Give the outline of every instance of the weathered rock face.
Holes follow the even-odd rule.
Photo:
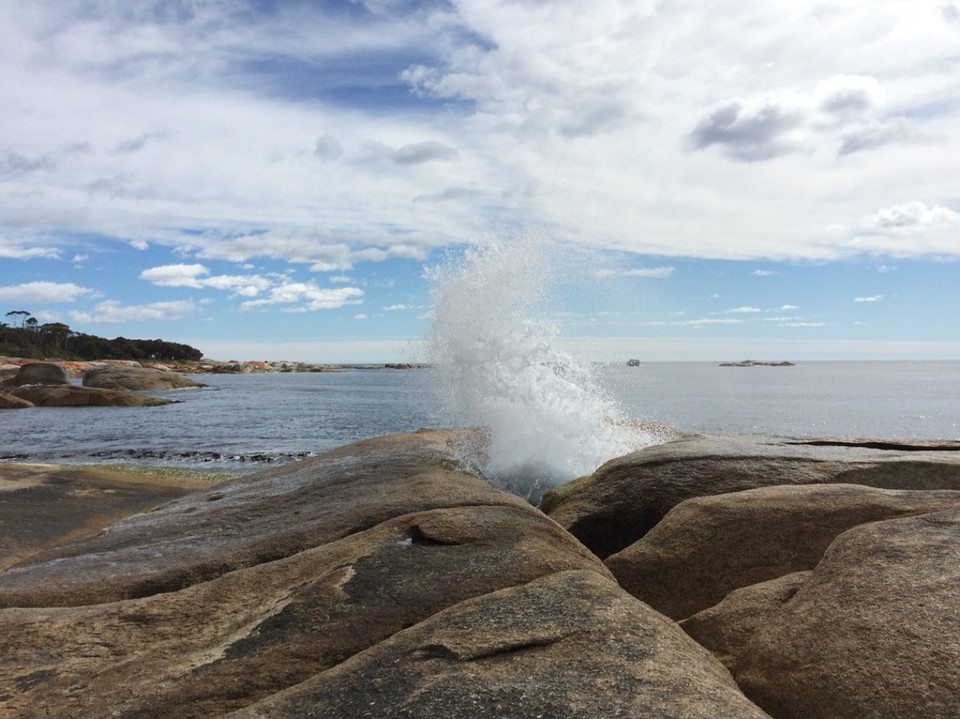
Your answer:
[[[847,529],[868,522],[960,508],[960,490],[887,490],[859,485],[830,485],[785,485],[690,499],[678,504],[643,538],[604,562],[625,589],[663,614],[678,620],[719,603],[730,591],[799,571],[813,569],[835,538]]]
[[[794,596],[767,619],[748,642],[736,678],[746,693],[778,719],[885,719],[892,717],[956,718],[960,713],[960,512],[952,511],[861,525],[839,536]]]
[[[748,641],[759,628],[788,601],[794,596],[811,572],[805,570],[733,591],[717,604],[679,622],[684,631],[701,645],[711,651],[733,674],[737,672]]]
[[[135,512],[145,510],[188,493],[188,489],[174,479],[164,482],[157,481],[155,476],[141,482],[134,471],[123,473],[114,468],[77,466],[0,464],[0,569],[4,569],[48,547],[63,543],[73,538],[96,532],[105,526]]]
[[[227,482],[114,524],[101,534],[41,552],[0,574],[0,714],[20,716],[207,717],[245,708],[254,716],[437,716],[441,707],[455,707],[450,716],[485,717],[498,702],[509,716],[597,717],[630,711],[636,716],[702,716],[765,716],[739,693],[723,666],[669,622],[620,589],[599,560],[531,505],[460,469],[449,446],[464,433],[422,432],[359,442],[312,459]],[[554,673],[572,687],[549,697],[528,672]]]
[[[109,406],[137,407],[169,404],[170,400],[136,394],[131,392],[68,385],[28,385],[8,389],[6,393],[29,403],[33,406],[58,407]]]
[[[11,386],[34,385],[61,385],[70,383],[65,369],[57,364],[41,362],[23,364],[10,382]]]
[[[766,717],[745,701],[727,675],[671,622],[629,597],[594,571],[562,572],[462,602],[314,677],[232,715],[235,719],[313,717],[448,717],[485,719],[500,716],[563,719],[623,716],[659,718],[674,717]]]
[[[790,439],[759,436],[692,436],[641,450],[606,463],[592,475],[551,490],[543,497],[542,510],[571,532],[601,558],[619,552],[645,535],[670,509],[686,499],[768,486],[825,483],[847,483],[894,489],[960,489],[960,442],[896,443]]]
[[[87,370],[83,375],[82,382],[83,386],[88,387],[107,389],[140,390],[163,390],[206,386],[189,378],[171,371],[148,367],[121,365],[108,365]]]
[[[6,392],[0,391],[0,409],[19,409],[33,407],[33,403],[27,400]]]

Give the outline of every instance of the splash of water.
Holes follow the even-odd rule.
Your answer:
[[[462,259],[427,271],[434,284],[434,315],[429,341],[433,364],[438,368],[448,411],[466,423],[487,428],[491,436],[483,472],[499,485],[528,496],[539,494],[545,488],[593,471],[603,461],[657,441],[626,422],[615,402],[602,392],[589,368],[557,348],[558,327],[536,316],[547,289],[557,278],[556,248],[541,240],[528,239],[514,243],[493,242],[467,251]]]

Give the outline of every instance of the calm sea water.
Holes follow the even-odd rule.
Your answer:
[[[331,373],[308,373],[200,376],[210,388],[163,393],[179,402],[158,408],[48,408],[0,412],[0,458],[17,461],[170,464],[253,470],[272,463],[289,461],[363,438],[430,427],[469,424],[469,418],[451,416],[445,408],[433,369],[360,370]],[[694,432],[960,439],[960,362],[809,362],[790,367],[720,367],[714,363],[649,363],[633,369],[622,365],[596,366],[597,383],[632,418],[655,420]]]

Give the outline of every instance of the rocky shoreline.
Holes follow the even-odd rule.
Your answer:
[[[24,717],[545,717],[553,719],[611,717],[875,718],[918,716],[947,719],[960,711],[960,442],[901,442],[763,437],[687,436],[610,461],[588,476],[550,491],[539,508],[490,485],[468,468],[483,435],[473,430],[425,431],[362,441],[298,462],[208,486],[176,487],[179,497],[150,496],[164,481],[110,484],[75,477],[36,483],[0,473],[4,531],[21,538],[0,572],[0,715]],[[41,519],[43,510],[74,515],[79,526],[34,542],[17,527],[57,525]],[[96,497],[116,499],[87,525],[81,503]],[[35,502],[30,524],[18,508],[60,486],[60,502]]]
[[[370,365],[316,365],[282,362],[236,362],[142,363],[134,361],[106,360],[83,362],[60,360],[36,360],[0,357],[0,409],[19,409],[41,406],[71,407],[92,406],[156,406],[171,403],[171,399],[142,395],[140,391],[198,388],[206,385],[187,376],[210,374],[245,374],[271,372],[331,372],[352,369],[364,370],[381,369],[413,369],[416,365],[396,364]],[[72,381],[78,378],[82,381],[79,385]]]
[[[195,361],[153,361],[143,362],[131,360],[112,360],[106,359],[86,361],[65,360],[56,358],[36,359],[0,356],[0,378],[5,374],[15,373],[22,365],[41,362],[61,366],[70,378],[81,377],[88,370],[105,367],[145,367],[185,374],[240,374],[282,372],[325,372],[350,370],[397,369],[414,369],[424,365],[406,363],[362,364],[332,364],[310,363],[295,361],[265,361],[253,360],[245,361],[229,360],[225,361],[206,359]]]

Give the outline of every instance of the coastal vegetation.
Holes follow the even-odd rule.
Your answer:
[[[32,359],[54,357],[71,360],[91,360],[100,359],[197,361],[203,357],[202,351],[186,344],[171,342],[160,339],[132,339],[121,337],[110,339],[73,331],[68,325],[58,322],[41,324],[30,312],[23,310],[14,310],[6,313],[6,321],[0,321],[0,356],[14,356]]]

